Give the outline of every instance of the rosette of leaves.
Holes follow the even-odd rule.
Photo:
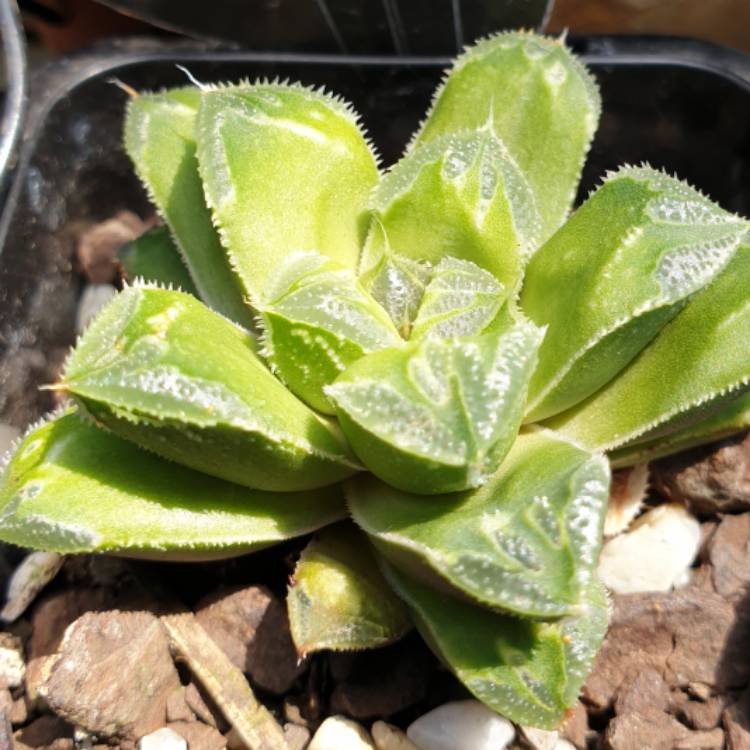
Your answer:
[[[30,429],[7,464],[0,489],[0,538],[11,543],[66,553],[101,552],[161,559],[196,560],[236,555],[317,531],[300,557],[288,598],[292,632],[301,655],[322,649],[359,649],[388,644],[415,625],[439,657],[480,700],[516,722],[552,729],[574,702],[607,627],[607,598],[595,574],[612,461],[623,466],[741,429],[748,421],[750,245],[741,243],[749,225],[680,180],[643,165],[615,170],[571,213],[580,173],[599,118],[600,100],[593,78],[559,40],[508,32],[481,41],[458,58],[437,91],[430,111],[401,160],[384,174],[351,106],[323,91],[278,82],[192,87],[138,95],[128,103],[124,144],[165,225],[125,248],[122,263],[134,278],[94,320],[69,356],[57,388],[70,395],[71,406]]]

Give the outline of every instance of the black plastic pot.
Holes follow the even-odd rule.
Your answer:
[[[152,211],[119,143],[125,94],[110,82],[114,77],[136,88],[152,89],[186,82],[176,63],[186,66],[199,80],[212,81],[262,76],[298,79],[308,83],[322,84],[350,99],[360,111],[387,164],[396,159],[425,110],[447,59],[434,57],[354,57],[206,51],[193,48],[159,48],[132,41],[101,54],[93,53],[60,61],[31,81],[30,109],[13,182],[0,222],[0,420],[23,425],[49,408],[48,394],[35,388],[53,377],[53,371],[73,341],[74,315],[81,282],[72,269],[73,240],[82,223],[106,218],[124,207],[146,216]],[[743,55],[703,43],[666,39],[620,38],[586,38],[573,41],[602,84],[604,115],[583,177],[582,194],[591,189],[602,174],[624,162],[646,161],[686,178],[731,210],[750,215],[750,60]]]

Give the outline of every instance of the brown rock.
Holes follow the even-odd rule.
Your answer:
[[[185,696],[185,688],[181,686],[171,692],[167,698],[166,703],[166,716],[167,722],[188,722],[195,721],[196,715],[187,704]]]
[[[708,731],[703,731],[693,732],[677,741],[675,745],[675,750],[723,750],[724,746],[724,732],[719,728]]]
[[[726,598],[734,600],[747,595],[750,584],[750,512],[741,515],[725,517],[708,543],[708,552],[712,573],[712,582],[716,591]]]
[[[266,587],[252,586],[222,590],[200,601],[195,611],[198,621],[225,653],[233,664],[247,674],[257,686],[276,694],[284,694],[306,667],[300,664],[291,638],[286,608]]]
[[[29,715],[29,707],[25,696],[22,696],[14,700],[10,709],[9,716],[12,726],[19,726],[24,724],[28,721]]]
[[[727,703],[725,696],[715,696],[704,702],[700,701],[687,701],[680,707],[679,712],[680,717],[692,727],[698,730],[710,730],[718,727],[721,721],[722,714]]]
[[[168,695],[179,686],[179,679],[171,659],[165,633],[158,619],[150,613],[113,611],[100,613],[89,612],[80,617],[66,632],[58,655],[44,669],[49,672],[39,690],[54,711],[86,731],[102,736],[135,740],[163,725],[166,717],[166,703]]]
[[[73,739],[73,727],[61,718],[56,716],[46,715],[36,718],[32,723],[16,732],[14,736],[17,741],[34,748],[48,746],[58,739]]]
[[[226,747],[226,740],[215,728],[198,721],[192,721],[188,722],[172,722],[168,724],[168,727],[176,732],[187,741],[189,750],[221,750]]]
[[[609,724],[605,734],[603,743],[605,750],[643,750],[647,748],[651,750],[675,750],[678,742],[687,737],[690,731],[666,712],[655,709],[647,709],[637,714],[623,714],[614,718]]]
[[[141,235],[148,226],[136,215],[128,211],[120,211],[112,218],[93,226],[79,235],[76,255],[80,270],[91,283],[108,283],[115,279],[117,272],[116,256],[121,246]]]
[[[286,723],[283,728],[284,730],[284,737],[289,750],[305,750],[310,741],[311,735],[309,728],[293,723]]]
[[[750,432],[715,443],[691,450],[651,463],[651,485],[661,494],[671,501],[686,503],[690,510],[699,516],[708,516],[720,513],[735,513],[750,510]]]
[[[224,724],[224,720],[219,710],[208,697],[204,696],[203,692],[192,682],[185,689],[185,700],[189,709],[193,711],[198,719],[211,726],[218,728],[220,723]]]
[[[737,703],[726,709],[722,716],[722,723],[726,732],[727,750],[750,750],[750,689],[747,689],[740,697]]]
[[[568,713],[560,729],[560,737],[567,740],[580,750],[585,750],[587,745],[588,723],[588,715],[585,707],[579,700]]]
[[[734,606],[714,592],[689,586],[674,592],[637,594],[614,597],[614,611],[609,631],[583,692],[586,701],[599,709],[609,707],[622,687],[631,684],[638,673],[650,668],[657,672],[670,687],[682,687],[691,682],[701,682],[719,691],[745,685],[750,679],[750,661],[746,657],[747,644],[750,639],[750,602],[746,598]]]
[[[649,667],[639,672],[626,684],[621,685],[615,703],[615,711],[618,715],[631,713],[638,714],[649,708],[666,711],[669,704],[670,696],[669,688],[660,675],[655,669]]]

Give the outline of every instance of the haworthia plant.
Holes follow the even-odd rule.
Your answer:
[[[166,224],[122,251],[124,271],[133,280],[97,316],[71,353],[56,389],[68,392],[76,406],[32,428],[9,459],[0,484],[0,540],[64,553],[104,552],[160,559],[212,559],[238,554],[316,531],[301,555],[287,598],[298,652],[375,647],[399,638],[413,622],[444,663],[480,700],[518,723],[554,729],[574,703],[607,627],[607,601],[595,573],[611,464],[623,467],[741,430],[749,424],[750,245],[741,243],[749,225],[675,178],[643,166],[615,171],[566,222],[600,112],[594,80],[560,40],[510,32],[485,39],[465,52],[448,73],[406,155],[383,176],[351,106],[321,91],[283,83],[203,85],[137,96],[129,104],[125,128],[126,149]]]

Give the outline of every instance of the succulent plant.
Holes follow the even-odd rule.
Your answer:
[[[643,165],[611,172],[581,206],[570,213],[601,107],[597,86],[561,40],[508,32],[483,40],[458,57],[403,158],[384,174],[351,106],[323,91],[277,82],[192,86],[132,98],[125,123],[125,147],[165,224],[124,249],[123,263],[137,278],[114,298],[83,333],[55,387],[69,395],[72,404],[29,430],[7,463],[0,490],[0,539],[20,545],[70,553],[94,552],[189,561],[238,555],[320,529],[300,557],[287,600],[298,651],[369,648],[392,642],[415,625],[435,652],[480,700],[517,723],[555,728],[576,698],[607,628],[608,601],[595,573],[612,464],[629,465],[738,430],[748,422],[750,244],[742,244],[749,225],[677,179]]]

